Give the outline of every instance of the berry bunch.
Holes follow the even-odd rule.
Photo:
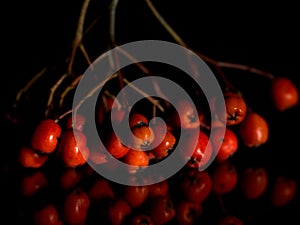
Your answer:
[[[9,162],[3,163],[2,172],[13,187],[9,191],[14,197],[13,201],[9,199],[10,204],[18,223],[37,225],[188,225],[198,224],[233,225],[259,224],[264,216],[293,210],[299,206],[298,179],[295,175],[288,175],[280,170],[282,156],[277,156],[278,152],[269,142],[278,144],[278,140],[274,140],[277,119],[272,116],[287,117],[299,108],[299,88],[290,77],[277,76],[255,68],[233,63],[221,62],[195,51],[196,55],[209,65],[221,87],[222,95],[210,98],[183,72],[160,63],[148,62],[137,62],[130,53],[119,49],[122,55],[111,55],[109,59],[111,71],[116,68],[124,55],[133,64],[112,73],[108,79],[100,79],[90,57],[94,55],[102,57],[105,53],[86,52],[83,19],[87,17],[87,9],[90,1],[84,0],[80,14],[76,34],[66,68],[44,68],[18,92],[13,107],[15,113],[7,112],[4,119],[12,129],[12,136],[17,136],[13,150],[9,154]],[[224,68],[235,70],[265,79],[269,82],[264,88],[269,112],[264,112],[257,104],[263,105],[260,100],[251,98],[251,93],[244,91],[242,82],[231,82]],[[190,98],[184,98],[176,92],[175,97],[167,95],[154,78],[147,86],[151,86],[157,96],[148,93],[149,89],[142,89],[134,81],[157,74],[178,84]],[[149,9],[179,46],[192,50],[163,19],[150,0],[145,0]],[[86,61],[95,85],[84,87],[86,94],[73,106],[73,98],[86,70]],[[114,18],[118,1],[112,0],[110,10],[110,46],[116,47]],[[36,104],[33,96],[44,95],[44,89],[51,90],[46,95],[46,104],[37,106],[40,111],[33,112],[29,109]],[[44,75],[52,75],[43,85],[42,90],[34,90],[34,84]],[[127,86],[135,94],[143,97],[132,105],[129,93],[123,90]],[[186,58],[192,71],[198,72],[192,59],[187,54]],[[84,106],[95,101],[95,107],[91,112],[86,112]],[[75,58],[77,49],[82,51],[84,58]],[[91,131],[94,127],[97,132],[97,139]],[[29,96],[22,101],[26,91]],[[53,82],[53,86],[47,87]]]

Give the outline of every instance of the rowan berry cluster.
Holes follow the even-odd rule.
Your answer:
[[[87,62],[89,68],[94,67],[84,46],[83,21],[87,12],[88,0],[84,0],[71,53],[67,63],[67,68],[52,87],[45,87],[50,93],[44,106],[39,106],[45,114],[37,116],[30,133],[23,136],[13,156],[13,172],[6,172],[10,176],[15,176],[18,221],[34,225],[174,225],[212,224],[219,225],[243,225],[256,223],[259,212],[254,211],[265,206],[265,212],[287,209],[299,199],[297,191],[298,181],[295,177],[273,172],[263,164],[250,162],[249,154],[255,155],[267,145],[272,134],[272,120],[248,101],[249,94],[231,83],[222,69],[229,68],[256,76],[261,76],[269,81],[269,86],[265,87],[272,110],[279,114],[288,115],[289,111],[299,107],[299,94],[297,85],[287,77],[274,75],[255,68],[233,63],[220,62],[198,52],[194,51],[214,71],[221,86],[222,95],[208,100],[203,92],[179,71],[172,69],[166,69],[165,65],[145,62],[133,63],[135,68],[129,67],[120,69],[104,82],[96,77],[94,81],[96,86],[87,91],[78,104],[71,105],[77,86],[84,77],[80,68]],[[134,84],[134,80],[152,75],[161,69],[163,74],[174,73],[177,77],[164,77],[176,81],[191,98],[177,98],[172,102],[167,99],[162,99],[164,92],[154,80],[150,84],[160,97],[152,96]],[[14,109],[20,113],[31,100],[29,97],[22,106],[22,97],[42,75],[54,73],[47,68],[42,70],[17,93]],[[151,177],[151,169],[176,155],[178,165],[172,176],[165,176],[164,171]],[[145,0],[149,8],[164,27],[179,45],[187,49],[192,50],[163,19],[150,0]],[[125,91],[121,98],[116,97],[126,85],[138,95],[143,97],[139,102],[133,105],[129,103]],[[17,129],[27,127],[26,116],[15,116],[8,113],[5,118]],[[112,0],[110,10],[110,31],[112,46],[117,47],[114,35],[114,16],[118,1]],[[99,91],[92,119],[81,108]],[[128,175],[128,184],[119,183],[98,171],[97,167],[116,176]],[[99,139],[90,138],[91,124],[94,122]],[[76,50],[81,50],[84,56],[84,60],[77,62],[75,55]],[[110,58],[112,68],[118,64],[118,56]],[[130,129],[118,134],[114,128],[121,129],[126,126]],[[134,57],[125,51],[121,53],[134,62]],[[126,168],[120,175],[120,168]]]

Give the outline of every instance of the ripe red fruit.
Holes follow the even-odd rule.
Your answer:
[[[197,137],[197,132],[193,132],[193,130],[190,130],[188,135],[184,137],[187,144],[187,145],[182,147],[185,149],[180,149],[181,153],[183,157],[188,159],[187,164],[186,164],[188,167],[200,169],[204,166],[206,166],[209,162],[211,158],[213,152],[212,145],[206,133],[200,131],[198,136]],[[194,149],[191,156],[188,155],[186,149]],[[197,140],[196,146],[194,146],[195,141],[193,140]]]
[[[220,161],[224,161],[226,160],[230,157],[237,151],[238,147],[238,139],[234,131],[228,128],[225,128],[225,132],[223,135],[223,128],[219,127],[212,129],[212,138],[211,140],[214,151],[218,151],[216,156],[216,160],[220,162]],[[216,146],[220,146],[219,149],[216,149]]]
[[[28,168],[39,168],[44,165],[44,164],[48,158],[48,154],[45,154],[35,150],[32,148],[28,146],[22,146],[19,151],[18,156],[18,161],[23,167]]]
[[[57,154],[58,156],[66,167],[76,167],[85,164],[89,156],[89,149],[86,145],[87,142],[85,134],[78,130],[68,129],[69,130],[65,130],[63,134],[59,143],[58,148]]]
[[[200,125],[203,119],[203,114],[199,112],[198,111],[193,102],[186,100],[179,100],[177,104],[176,105],[176,110],[178,111],[173,111],[171,114],[169,121],[172,126],[178,129],[188,129],[199,128]]]
[[[80,114],[77,113],[75,116],[75,120],[73,120],[73,116],[69,116],[67,119],[66,124],[66,129],[74,129],[82,131],[84,126],[86,122],[86,117],[85,119],[84,115]]]
[[[229,161],[223,161],[217,165],[212,175],[212,186],[213,192],[219,195],[221,195],[226,194],[230,192],[235,188],[238,181],[238,175],[237,170],[235,165]]]
[[[167,129],[163,129],[160,125],[154,125],[153,128],[153,130],[155,138],[152,144],[155,147],[150,151],[156,158],[161,159],[167,156],[168,156],[169,153],[173,148],[176,143],[176,139],[174,135],[168,130]],[[160,143],[160,139],[162,139],[161,141]]]
[[[130,146],[134,149],[145,149],[143,150],[149,149],[150,146],[154,140],[155,136],[154,132],[153,132],[152,128],[146,125],[142,125],[144,126],[136,126],[131,128],[132,133],[134,138],[131,140],[130,141]]]
[[[259,114],[255,112],[249,112],[247,116],[239,128],[239,134],[245,146],[250,147],[257,147],[261,145],[266,143],[269,137],[269,127],[267,121]]]
[[[111,225],[121,225],[125,219],[129,217],[131,214],[131,208],[128,202],[125,200],[121,198],[117,198],[113,200],[112,200],[109,205],[108,208],[108,218]]]
[[[229,215],[225,216],[219,220],[218,225],[243,225],[244,223],[239,217],[232,215]]]
[[[109,181],[103,178],[100,178],[96,180],[92,184],[88,190],[88,194],[90,198],[93,202],[98,202],[104,199],[114,199],[115,195],[114,191]]]
[[[151,219],[155,225],[160,225],[165,224],[175,218],[176,211],[175,208],[174,203],[170,196],[158,196],[154,198],[151,198],[149,203],[149,207],[147,207],[149,211],[149,215]]]
[[[90,200],[88,195],[84,190],[80,188],[77,188],[72,191],[68,193],[65,197],[63,204],[62,217],[63,220],[66,224],[71,225],[84,224],[87,217],[88,210],[90,206]]]
[[[31,139],[31,146],[32,148],[40,151],[45,153],[49,153],[53,152],[56,148],[58,141],[59,136],[60,137],[61,133],[61,129],[60,125],[55,122],[54,120],[50,119],[44,119],[38,123],[33,132]]]
[[[115,133],[113,132],[111,132],[111,133],[106,141],[105,146],[108,152],[114,157],[118,159],[122,157],[129,151],[129,147],[128,147],[122,143],[121,139],[117,137]]]
[[[272,81],[270,89],[270,92],[273,103],[277,110],[282,111],[284,111],[298,104],[299,100],[299,95],[298,90],[294,83],[289,79],[285,77],[277,77],[272,80]]]
[[[134,173],[139,169],[147,167],[149,164],[150,159],[148,155],[145,151],[139,150],[129,149],[129,150],[126,154],[122,159],[122,161],[128,165],[128,170],[130,173]]]
[[[149,190],[149,186],[145,185],[139,186],[133,186],[128,185],[124,186],[123,194],[123,198],[128,202],[132,209],[133,208],[137,208],[141,206],[146,200],[148,198]]]
[[[268,177],[265,168],[261,167],[256,168],[252,167],[247,167],[241,176],[240,183],[241,190],[244,195],[247,199],[256,199],[258,198],[266,191],[268,183]]]
[[[75,168],[69,167],[71,168],[65,168],[62,172],[59,179],[59,183],[61,188],[66,191],[70,190],[75,187],[81,181],[82,177],[82,173]]]
[[[155,183],[149,185],[149,198],[151,198],[157,196],[163,196],[168,194],[169,188],[169,184],[167,180],[162,180],[162,181]]]
[[[49,183],[47,178],[45,174],[41,171],[37,170],[38,171],[34,171],[32,174],[28,174],[26,175],[22,178],[20,186],[21,190],[21,194],[25,197],[30,197],[35,195],[41,191],[43,189],[48,186]]]
[[[244,98],[239,94],[231,92],[225,92],[224,94],[225,108],[226,111],[225,112],[221,112],[221,111],[222,110],[217,108],[217,110],[221,110],[218,113],[224,113],[226,120],[227,121],[222,121],[226,123],[226,125],[235,125],[240,123],[244,120],[247,113],[247,105]],[[221,118],[219,119],[223,120],[223,118]],[[217,104],[216,107],[218,107]]]
[[[148,126],[148,120],[143,114],[137,113],[136,112],[131,114],[130,113],[129,120],[129,127],[132,128],[136,126],[146,126],[144,125]]]
[[[181,200],[177,202],[176,202],[175,206],[176,212],[175,219],[176,217],[176,224],[181,225],[194,225],[199,217],[201,216],[202,212],[202,205],[194,202]]]
[[[280,175],[281,176],[276,177],[275,181],[271,190],[271,200],[272,204],[276,207],[279,207],[284,206],[291,202],[295,197],[297,190],[297,184],[296,180],[292,178],[288,178]]]
[[[139,213],[141,214],[137,214],[133,216],[130,220],[128,225],[155,225],[149,215],[148,215],[144,213]]]
[[[41,208],[35,209],[33,213],[33,217],[34,225],[62,225],[63,223],[61,219],[58,211],[55,205],[51,203],[49,203]]]
[[[197,169],[192,169],[194,170],[190,170],[183,174],[182,180],[179,183],[179,189],[180,193],[182,193],[184,199],[185,199],[192,202],[201,203],[208,197],[211,192],[212,188],[212,181],[210,175],[207,171],[200,171]]]

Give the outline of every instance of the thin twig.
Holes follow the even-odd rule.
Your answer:
[[[53,97],[55,92],[59,86],[69,75],[70,74],[67,73],[63,74],[50,90],[50,93],[48,99],[45,115],[47,117],[49,116],[50,108],[51,104],[52,106]]]
[[[216,65],[220,67],[224,67],[233,69],[242,70],[259,75],[260,75],[269,79],[273,79],[274,77],[274,75],[272,73],[268,72],[252,67],[245,65],[233,63],[227,62],[217,62]]]
[[[72,69],[76,53],[77,49],[80,44],[82,40],[83,35],[83,31],[84,23],[87,11],[90,1],[91,0],[84,0],[79,17],[77,28],[75,35],[75,37],[72,44],[72,48],[70,56],[70,58],[68,66],[68,73],[71,74],[72,74]]]
[[[150,96],[145,92],[134,85],[125,78],[124,77],[124,82],[130,87],[143,96],[148,99],[151,103],[157,107],[163,112],[164,112],[164,108],[159,104],[159,101]]]
[[[23,94],[23,93],[27,92],[32,85],[46,72],[48,68],[46,68],[48,67],[44,68],[37,73],[23,88],[19,90],[17,94],[15,99],[15,103],[13,105],[14,109],[16,107]]]

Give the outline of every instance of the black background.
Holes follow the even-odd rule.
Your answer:
[[[299,68],[299,25],[300,17],[295,4],[291,2],[264,4],[251,1],[234,3],[211,1],[196,1],[152,0],[160,12],[189,46],[217,60],[244,64],[258,68],[272,73],[276,76],[288,76],[300,90]],[[7,13],[1,15],[2,56],[1,93],[1,117],[11,110],[11,106],[18,90],[25,85],[28,80],[43,67],[57,64],[62,65],[67,59],[71,50],[71,43],[74,37],[78,17],[82,1],[77,0],[53,1],[9,1],[1,4],[2,11]],[[249,73],[226,70],[229,79],[243,91],[252,108],[265,116],[270,123],[270,142],[262,149],[257,149],[246,155],[250,163],[266,166],[271,175],[284,174],[299,179],[299,159],[295,156],[299,150],[298,138],[299,134],[299,107],[279,114],[268,101],[268,90],[269,80]],[[118,44],[139,40],[150,39],[156,39],[174,41],[160,25],[147,8],[145,3],[141,0],[120,0],[117,12],[116,31],[116,40]],[[95,56],[109,47],[108,43],[108,0],[101,1],[91,0],[87,22],[99,16],[99,21],[92,32],[86,37],[90,40],[85,44],[91,56]],[[261,221],[279,221],[290,225],[292,220],[298,220],[294,211],[299,205],[299,196],[290,208],[282,209],[282,213],[266,213],[262,215],[256,212],[260,217]],[[19,137],[14,137],[15,133],[4,130],[4,151],[14,151],[15,141]],[[32,108],[32,115],[27,107],[26,113],[34,118],[37,108]],[[36,101],[34,105],[38,108],[40,103]],[[40,104],[41,111],[44,103]]]

